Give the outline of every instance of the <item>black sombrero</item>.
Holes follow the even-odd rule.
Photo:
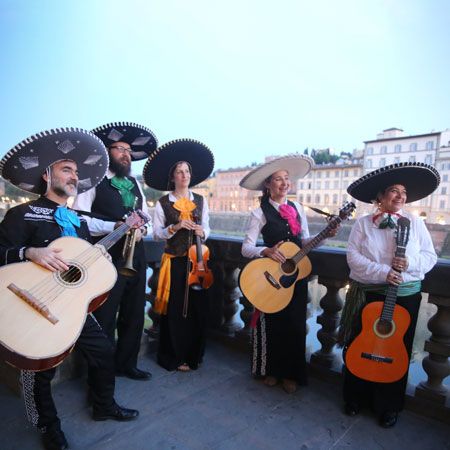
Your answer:
[[[132,161],[138,161],[146,158],[156,149],[158,144],[155,136],[151,130],[139,124],[128,122],[113,122],[96,128],[91,131],[102,140],[106,147],[109,147],[116,142],[122,141],[130,145],[131,149],[131,157]]]
[[[263,190],[264,188],[265,180],[274,173],[280,170],[287,170],[293,182],[307,175],[314,165],[314,160],[307,155],[293,154],[274,159],[257,167],[243,177],[239,184],[240,186],[250,190]]]
[[[177,163],[181,161],[185,161],[190,164],[192,170],[190,187],[194,186],[207,179],[212,172],[214,167],[214,158],[213,154],[209,148],[201,142],[191,139],[179,139],[169,142],[158,148],[148,159],[143,170],[143,177],[146,184],[152,188],[163,191],[169,190],[169,173],[172,167]]]
[[[72,160],[77,163],[79,176],[78,193],[86,191],[96,186],[104,177],[108,168],[109,160],[107,151],[101,140],[89,131],[77,128],[57,128],[35,134],[19,143],[4,156],[0,162],[0,175],[6,180],[26,191],[38,194],[45,193],[47,186],[42,177],[48,167],[58,161],[67,160]]]
[[[371,172],[365,175],[348,186],[347,192],[354,198],[363,202],[370,203],[376,199],[379,192],[383,191],[388,187],[398,183],[406,187],[407,194],[407,203],[416,201],[426,197],[436,190],[440,182],[440,176],[437,170],[432,166],[422,163],[417,163],[403,162],[386,166]]]

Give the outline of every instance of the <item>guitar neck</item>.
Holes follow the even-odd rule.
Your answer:
[[[117,228],[98,242],[98,244],[104,246],[106,250],[107,250],[120,240],[128,231],[131,227],[125,223],[123,223]]]
[[[327,238],[329,230],[333,228],[339,224],[343,220],[339,217],[335,217],[324,229],[313,238],[301,249],[295,254],[292,258],[296,264],[313,249],[318,246],[321,242]]]
[[[398,290],[398,285],[389,285],[384,303],[383,309],[381,315],[381,320],[390,321],[392,320],[393,314],[395,307],[397,298]],[[404,257],[405,255],[406,247],[397,246],[395,254],[396,257]]]

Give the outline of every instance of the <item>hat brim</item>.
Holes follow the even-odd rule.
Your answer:
[[[178,139],[167,143],[160,147],[150,156],[143,169],[143,178],[146,184],[150,187],[158,190],[165,191],[169,190],[169,172],[178,162],[183,161],[188,162],[192,169],[190,187],[197,185],[209,177],[214,168],[214,156],[210,149],[204,144],[198,141],[191,139]]]
[[[286,170],[289,174],[291,180],[295,181],[306,176],[310,172],[314,165],[314,160],[310,157],[306,155],[289,155],[284,157],[278,158],[268,162],[254,169],[240,180],[240,186],[250,190],[263,190],[264,188],[265,180],[274,173],[281,170]]]
[[[146,127],[135,123],[127,122],[114,122],[103,125],[92,130],[92,131],[98,138],[102,140],[106,147],[109,147],[116,142],[124,142],[130,145],[131,149],[131,157],[132,161],[137,161],[145,159],[154,151],[156,150],[158,143],[156,137],[152,131]]]
[[[6,180],[23,190],[42,195],[46,190],[47,185],[42,177],[48,167],[58,161],[73,160],[77,165],[79,179],[78,188],[78,193],[84,192],[96,186],[104,177],[108,168],[109,160],[107,151],[101,140],[88,131],[77,128],[59,128],[38,133],[24,140],[18,144],[5,155],[0,162],[0,175]]]
[[[365,175],[354,182],[347,188],[347,192],[354,198],[365,203],[370,203],[376,200],[378,194],[390,186],[397,184],[403,185],[406,189],[407,193],[407,203],[413,202],[422,199],[426,197],[436,190],[440,182],[440,176],[437,170],[432,166],[422,163],[398,163],[380,168]]]

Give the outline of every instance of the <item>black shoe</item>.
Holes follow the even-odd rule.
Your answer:
[[[149,380],[152,378],[152,374],[149,372],[141,370],[137,368],[131,368],[133,369],[129,369],[122,371],[116,371],[116,376],[123,376],[134,380],[138,380],[142,381]]]
[[[355,402],[346,402],[344,410],[346,415],[351,416],[355,416],[358,414],[360,410],[360,406]]]
[[[58,428],[59,429],[50,429],[45,432],[41,434],[41,440],[43,445],[46,450],[63,450],[68,448],[68,443],[62,430]]]
[[[385,428],[389,428],[393,427],[397,423],[398,417],[398,413],[394,411],[387,411],[380,416],[379,424],[383,427]]]
[[[93,420],[98,421],[102,421],[112,419],[110,420],[123,421],[128,421],[136,419],[140,413],[136,410],[124,408],[116,404],[109,410],[103,411],[95,411],[94,409],[93,416]]]

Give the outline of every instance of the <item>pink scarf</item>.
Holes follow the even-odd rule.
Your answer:
[[[283,219],[287,220],[291,231],[294,236],[297,236],[301,231],[301,225],[297,219],[297,210],[293,207],[287,204],[280,205],[278,212]]]

